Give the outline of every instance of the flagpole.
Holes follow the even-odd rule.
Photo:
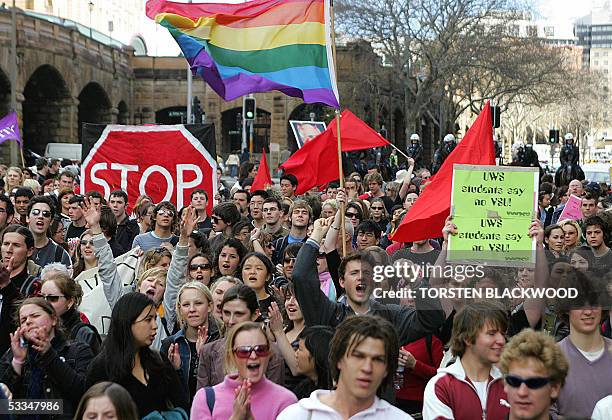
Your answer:
[[[335,109],[335,115],[337,131],[337,148],[339,171],[340,188],[344,189],[343,163],[342,158],[341,131],[340,117],[341,118],[339,109]],[[338,77],[337,68],[337,62],[334,17],[334,11],[333,0],[330,0],[330,24],[332,48],[332,53],[336,77]],[[340,207],[341,223],[342,252],[342,256],[346,257],[347,253],[346,244],[345,210],[345,203],[341,203]]]
[[[17,34],[16,11],[16,2],[13,0],[11,10],[11,53],[9,69],[10,67],[10,83],[11,87],[10,94],[10,105],[13,111],[17,112],[17,99],[16,95],[18,66],[17,65]],[[17,164],[18,157],[16,148],[19,148],[21,152],[21,156],[22,166],[25,167],[23,156],[22,143],[23,145],[23,137],[19,145],[16,141],[12,141],[9,143],[10,151],[10,161],[12,165]]]

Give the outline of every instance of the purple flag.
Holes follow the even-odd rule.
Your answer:
[[[0,120],[0,144],[1,144],[8,140],[16,140],[21,147],[22,144],[19,129],[16,112],[11,112]]]

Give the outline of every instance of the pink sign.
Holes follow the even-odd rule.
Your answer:
[[[576,220],[580,220],[582,218],[581,205],[581,198],[580,198],[572,194],[566,203],[558,220],[559,222],[566,219]]]

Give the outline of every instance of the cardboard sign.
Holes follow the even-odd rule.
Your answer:
[[[534,168],[464,165],[454,165],[451,202],[451,212],[454,222],[458,229],[457,235],[450,236],[447,261],[453,263],[482,264],[504,266],[516,266],[535,265],[535,240],[529,237],[528,233],[537,203],[539,172]]]

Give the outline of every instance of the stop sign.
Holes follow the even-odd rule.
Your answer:
[[[85,193],[94,190],[100,191],[107,199],[113,190],[122,189],[128,193],[128,205],[131,209],[139,195],[148,194],[156,204],[165,200],[173,202],[179,209],[190,203],[190,193],[198,187],[207,191],[209,197],[207,213],[211,213],[214,195],[217,190],[216,179],[216,161],[198,140],[182,125],[160,126],[130,126],[108,125],[104,130],[83,163],[81,178],[81,192]]]

